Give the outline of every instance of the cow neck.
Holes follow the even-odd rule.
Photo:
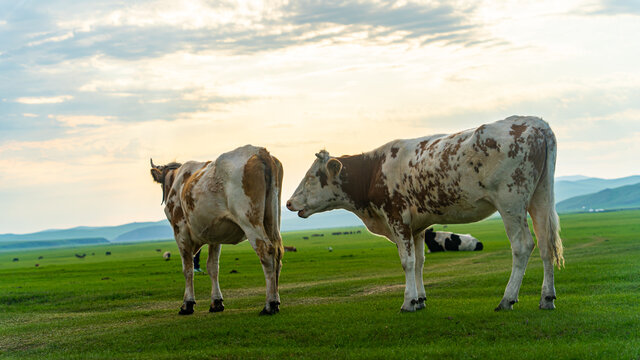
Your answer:
[[[340,180],[339,186],[352,204],[356,211],[365,211],[374,201],[378,186],[375,185],[382,179],[381,168],[385,158],[384,154],[380,156],[371,153],[367,154],[344,156],[337,158],[343,166],[339,176]]]
[[[175,177],[177,169],[169,169],[163,178],[162,189],[163,187],[163,202],[166,203],[171,188],[175,179]]]

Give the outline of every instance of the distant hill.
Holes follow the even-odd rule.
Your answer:
[[[637,175],[614,179],[588,178],[573,181],[567,180],[558,180],[563,178],[556,179],[554,188],[555,192],[555,199],[556,203],[577,196],[595,193],[608,188],[613,188],[640,183],[640,175]],[[579,175],[570,177],[571,178],[579,178]]]
[[[82,226],[69,229],[49,230],[28,234],[0,234],[0,244],[18,242],[59,241],[63,244],[72,244],[66,241],[77,239],[103,238],[109,242],[134,242],[173,238],[173,232],[167,220],[152,222],[135,222],[116,226],[94,227],[88,227]],[[614,179],[589,178],[581,175],[558,177],[555,182],[556,199],[558,211],[564,212],[571,211],[580,211],[582,206],[607,209],[616,208],[640,207],[630,198],[629,194],[623,195],[616,192],[606,192],[600,195],[594,194],[609,188],[615,188],[640,183],[640,175]],[[338,227],[362,226],[362,222],[353,214],[344,210],[336,210],[316,214],[306,219],[299,218],[295,212],[291,212],[282,207],[282,217],[281,228],[282,232]],[[588,194],[597,195],[601,197],[587,197],[566,202],[564,200]],[[623,191],[631,191],[630,187]],[[587,199],[592,202],[586,203]]]
[[[345,210],[339,209],[315,214],[306,219],[301,218],[295,213],[283,208],[281,218],[281,232],[304,230],[309,230],[325,228],[361,226],[363,225],[362,221],[352,213]]]
[[[555,181],[576,181],[580,180],[589,179],[589,177],[581,175],[573,175],[569,176],[563,176],[557,177],[556,176]]]
[[[147,241],[161,239],[173,239],[174,234],[171,226],[167,223],[162,222],[163,224],[148,226],[136,229],[125,233],[120,235],[111,241],[113,242],[124,242]]]
[[[72,239],[91,238],[102,237],[108,240],[112,240],[123,234],[137,229],[155,225],[164,224],[168,225],[168,220],[163,220],[158,222],[134,222],[116,226],[90,227],[82,226],[68,229],[54,230],[47,230],[39,232],[26,234],[4,234],[0,235],[0,242],[13,241],[34,241],[49,240]]]
[[[116,243],[146,241],[164,239],[173,239],[173,231],[167,219],[155,222],[136,222],[117,226],[95,227],[78,227],[61,230],[48,230],[27,234],[6,234],[0,235],[0,244],[20,242],[32,242],[60,241],[65,242],[74,239],[103,238],[105,242],[111,242]],[[353,214],[344,210],[337,210],[316,214],[307,219],[299,218],[296,213],[282,208],[281,232],[337,227],[359,226],[363,223]]]
[[[29,241],[23,241],[1,242],[0,245],[0,252],[19,250],[36,249],[56,248],[63,247],[70,247],[88,245],[109,244],[108,240],[104,238],[86,238],[84,239],[73,239],[51,240]]]
[[[640,183],[624,186],[611,189],[607,189],[591,194],[574,197],[557,203],[556,208],[558,212],[570,212],[587,211],[601,209],[609,210],[610,209],[617,209],[640,208]]]

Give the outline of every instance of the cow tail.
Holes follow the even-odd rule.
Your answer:
[[[563,247],[562,240],[560,236],[560,227],[559,218],[555,208],[554,189],[554,177],[557,151],[555,135],[548,126],[545,132],[546,154],[544,170],[534,193],[530,210],[534,223],[534,229],[540,247],[545,246],[552,258],[554,264],[559,268],[564,267]]]
[[[559,218],[556,210],[555,203],[554,187],[555,169],[557,151],[555,135],[549,130],[550,136],[546,137],[547,147],[547,163],[545,176],[550,188],[549,191],[550,201],[549,212],[548,229],[550,248],[553,254],[554,264],[560,268],[564,266],[563,247],[562,240],[560,236],[560,227]]]

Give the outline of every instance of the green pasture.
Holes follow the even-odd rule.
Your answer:
[[[211,283],[206,273],[195,275],[196,307],[193,316],[177,316],[185,287],[180,261],[174,241],[118,245],[83,246],[71,249],[34,250],[0,254],[0,358],[41,359],[164,359],[259,358],[384,359],[467,358],[490,359],[640,359],[640,210],[604,213],[564,215],[561,220],[567,268],[556,270],[557,310],[549,311],[538,310],[543,268],[536,248],[532,256],[520,293],[520,301],[512,311],[494,312],[511,272],[511,251],[499,218],[473,224],[449,226],[446,230],[472,234],[484,243],[484,251],[427,254],[424,275],[427,292],[427,309],[414,313],[401,313],[404,277],[394,245],[359,228],[283,233],[285,245],[297,247],[298,251],[285,253],[280,284],[281,312],[273,317],[257,316],[264,305],[264,279],[258,258],[246,242],[236,246],[223,246],[219,278],[227,309],[222,313],[208,313]],[[162,252],[169,250],[174,255],[170,261],[162,260]],[[347,230],[355,234],[334,236],[330,233]],[[206,249],[200,262],[206,265]],[[79,259],[74,254],[87,254]]]

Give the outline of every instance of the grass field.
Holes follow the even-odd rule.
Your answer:
[[[332,236],[330,230],[283,234],[285,244],[298,247],[297,253],[285,253],[281,278],[281,313],[272,317],[257,316],[264,304],[264,279],[258,258],[247,243],[222,247],[220,281],[226,308],[223,313],[209,314],[210,279],[206,274],[196,275],[195,286],[197,302],[195,315],[184,317],[176,315],[183,297],[184,283],[175,242],[82,247],[77,249],[36,250],[0,255],[0,357],[44,359],[182,358],[191,359],[228,358],[375,358],[422,359],[426,358],[579,359],[640,359],[640,211],[561,216],[567,268],[556,272],[557,308],[554,312],[538,310],[543,268],[536,248],[532,255],[520,294],[520,301],[511,312],[493,312],[501,297],[510,274],[511,254],[501,221],[494,219],[474,224],[451,226],[446,230],[472,234],[485,243],[483,252],[427,254],[424,275],[427,292],[427,309],[414,313],[401,313],[404,277],[394,245],[365,231],[360,234]],[[166,263],[156,249],[171,251],[175,257]],[[324,237],[301,238],[312,233],[324,233]],[[87,253],[84,259],[75,258],[74,253]]]

